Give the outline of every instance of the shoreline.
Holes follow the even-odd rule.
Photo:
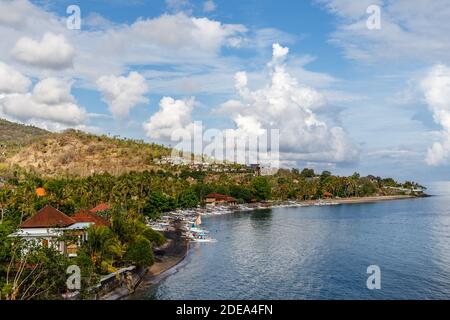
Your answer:
[[[143,292],[150,286],[158,283],[172,272],[172,270],[186,258],[189,250],[189,240],[182,238],[182,228],[176,223],[175,223],[172,230],[164,232],[163,233],[169,241],[166,244],[155,250],[155,263],[146,269],[146,270],[142,275],[138,276],[132,291],[123,286],[117,288],[101,297],[100,300],[116,300],[133,299],[134,296],[139,296],[139,293]]]
[[[340,198],[336,198],[319,200],[324,203],[348,204],[369,203],[386,201],[401,200],[408,199],[421,198],[421,197],[410,195],[392,195],[390,196],[372,196],[362,197]],[[299,203],[310,205],[314,205],[319,202],[317,200],[307,200]]]
[[[273,209],[281,207],[301,207],[320,206],[331,205],[354,204],[374,203],[379,202],[422,198],[430,196],[426,195],[422,196],[410,195],[392,195],[388,196],[372,196],[362,197],[340,198],[334,198],[314,200],[290,201],[274,201],[260,202],[251,204],[239,205],[235,207],[230,208],[229,213],[236,212],[259,210],[269,209]]]
[[[139,299],[140,295],[147,290],[150,286],[155,285],[172,274],[177,266],[184,261],[188,254],[190,246],[189,241],[181,236],[182,230],[179,224],[175,223],[173,227],[176,235],[175,240],[169,238],[171,242],[170,246],[176,250],[178,254],[162,256],[160,261],[155,262],[152,266],[150,266],[142,277],[137,283],[133,292],[129,292],[126,288],[119,288],[108,294],[110,300],[135,299]],[[367,203],[374,203],[378,202],[422,198],[422,197],[410,195],[393,195],[391,196],[377,196],[330,199],[297,201],[293,202],[285,201],[263,202],[252,204],[248,204],[247,210],[251,211],[255,210],[274,209],[278,207],[306,207],[320,205],[362,204]],[[229,213],[240,212],[243,210],[235,207],[230,209]]]

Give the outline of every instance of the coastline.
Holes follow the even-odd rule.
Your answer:
[[[149,286],[157,284],[172,273],[176,266],[180,264],[187,256],[189,252],[189,240],[182,238],[182,229],[179,223],[174,223],[172,231],[164,232],[170,243],[162,248],[161,254],[156,256],[157,261],[151,266],[147,270],[143,276],[137,281],[133,291],[131,292],[126,288],[118,288],[101,298],[104,300],[110,300],[133,299],[138,298]],[[321,205],[360,204],[399,200],[413,199],[422,197],[411,195],[394,195],[390,196],[378,196],[360,197],[314,200],[309,200],[292,202],[286,201],[262,202],[248,205],[246,210],[273,209],[281,206],[298,207],[303,207]],[[242,211],[238,208],[231,208],[230,213]]]
[[[324,203],[348,204],[368,203],[386,201],[409,199],[419,198],[421,197],[410,195],[392,195],[390,196],[375,196],[359,197],[345,198],[341,198],[325,199],[321,201]],[[307,205],[315,205],[317,202],[317,200],[308,200],[303,202]]]
[[[362,197],[340,198],[334,198],[314,200],[290,201],[273,201],[261,202],[250,204],[237,206],[237,208],[231,208],[230,213],[238,211],[246,211],[262,209],[273,209],[279,207],[306,207],[313,206],[330,205],[353,204],[359,204],[379,202],[399,200],[414,199],[419,198],[428,197],[428,195],[421,196],[411,195],[392,195],[388,196],[372,196]]]
[[[137,276],[132,292],[125,286],[118,287],[100,298],[102,300],[113,300],[132,299],[133,296],[138,295],[150,286],[156,284],[170,274],[172,270],[186,258],[189,250],[189,241],[182,237],[182,230],[179,224],[175,223],[169,231],[163,232],[168,241],[164,246],[155,249],[155,263],[149,267],[147,269],[143,274]]]

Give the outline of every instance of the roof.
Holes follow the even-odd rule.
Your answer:
[[[28,219],[19,226],[22,228],[41,228],[62,227],[66,227],[75,223],[76,221],[62,212],[51,206],[46,206],[35,214],[35,215]]]
[[[226,198],[226,196],[221,194],[215,193],[214,193],[207,195],[206,198],[224,199]]]
[[[106,203],[102,203],[98,205],[97,206],[90,210],[88,210],[92,213],[103,212],[109,210],[110,210],[110,206]]]
[[[87,229],[95,223],[89,222],[76,222],[76,223],[72,225],[65,228],[63,229],[66,230],[85,230]]]
[[[109,221],[108,221],[100,216],[90,211],[86,210],[80,210],[72,217],[76,222],[83,223],[93,223],[97,226],[108,226],[109,228],[110,224]]]
[[[218,194],[219,193],[214,193],[206,196],[206,198],[214,198],[216,200],[222,200],[230,202],[235,202],[236,200],[236,199],[230,196],[226,195]]]

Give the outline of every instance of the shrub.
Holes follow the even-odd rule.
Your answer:
[[[143,232],[143,234],[142,235],[148,240],[156,246],[160,246],[164,244],[166,241],[165,237],[159,232],[156,231],[150,228],[146,228]]]
[[[131,243],[126,251],[124,256],[124,260],[135,264],[140,267],[148,267],[154,263],[154,259],[151,242],[143,236],[138,236],[135,242]]]

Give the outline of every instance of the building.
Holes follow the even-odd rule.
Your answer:
[[[272,176],[278,173],[279,169],[280,168],[272,167],[262,167],[260,170],[260,175],[263,176]]]
[[[51,206],[46,206],[24,222],[20,226],[19,230],[11,235],[13,237],[18,237],[23,239],[31,245],[39,245],[53,248],[63,254],[70,256],[76,256],[77,250],[88,237],[87,230],[91,225],[104,226],[110,226],[109,222],[96,214],[86,210],[81,210],[71,217]]]
[[[207,206],[226,205],[236,205],[237,203],[236,199],[233,197],[226,195],[219,194],[215,193],[211,194],[210,194],[205,197],[206,204]]]
[[[323,194],[324,198],[327,198],[328,199],[333,197],[333,194],[329,192],[324,192]]]
[[[97,213],[97,214],[106,212],[110,210],[111,208],[108,204],[104,203],[101,203],[92,209],[88,211],[92,213]]]
[[[93,209],[91,210],[81,210],[76,213],[75,214],[72,218],[79,223],[89,223],[93,224],[97,226],[103,226],[110,227],[111,225],[109,221],[103,218],[94,212],[93,213]]]
[[[248,165],[248,167],[249,171],[253,172],[255,176],[260,176],[261,174],[261,168],[260,164],[252,164]]]

